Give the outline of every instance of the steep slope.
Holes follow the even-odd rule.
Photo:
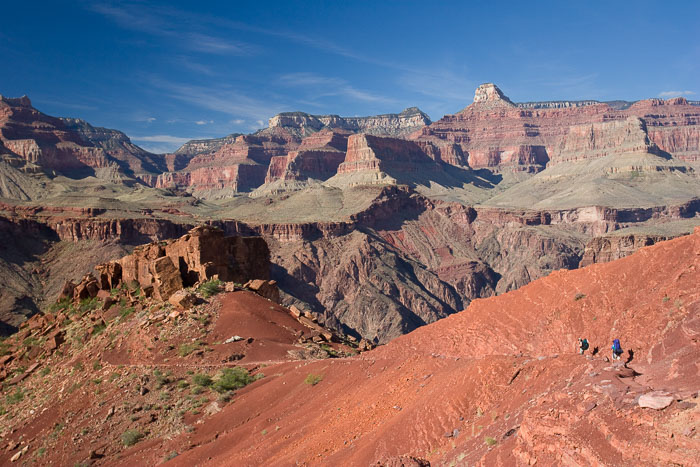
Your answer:
[[[700,229],[692,235],[659,244],[616,262],[551,275],[506,295],[473,302],[468,309],[355,358],[300,363],[294,366],[275,366],[276,376],[238,392],[236,403],[207,418],[191,432],[170,440],[142,443],[123,455],[121,461],[153,463],[175,449],[171,465],[245,465],[298,463],[360,465],[398,465],[399,460],[421,459],[422,464],[545,465],[694,465],[700,453],[697,424],[699,414],[697,373],[700,297],[697,287],[700,269]],[[627,363],[606,362],[611,339],[621,338]],[[594,355],[575,355],[576,338],[584,336],[592,343]],[[657,409],[643,407],[652,400]]]

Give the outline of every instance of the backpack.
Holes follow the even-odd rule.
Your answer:
[[[617,353],[621,353],[622,351],[619,339],[614,339],[613,344],[613,351]]]
[[[589,344],[587,340],[588,339],[583,339],[581,343],[581,347],[583,350],[587,350],[589,348]]]

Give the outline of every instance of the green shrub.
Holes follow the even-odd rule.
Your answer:
[[[6,397],[6,402],[11,405],[14,404],[21,402],[24,398],[25,395],[21,388],[17,388],[17,390],[13,393],[8,394]]]
[[[98,371],[102,369],[103,368],[101,362],[96,360],[95,362],[94,360],[92,367],[94,371]]]
[[[204,387],[208,387],[212,385],[213,381],[211,377],[205,374],[195,374],[192,378],[192,380],[193,384],[199,386]]]
[[[124,446],[131,446],[139,442],[144,436],[142,433],[137,430],[126,430],[121,436],[121,440]]]
[[[239,367],[233,368],[223,368],[217,380],[214,382],[214,388],[217,392],[221,393],[241,388],[251,383],[252,379],[249,373],[245,368]]]
[[[127,318],[129,316],[135,312],[135,309],[132,307],[124,307],[120,312],[120,317],[122,320]]]
[[[187,356],[202,346],[202,343],[197,341],[198,342],[190,343],[184,343],[179,346],[178,351],[178,355],[181,357],[185,357]]]
[[[155,383],[155,387],[156,389],[160,389],[165,386],[171,382],[167,375],[162,373],[159,369],[155,369],[153,375],[154,373]]]
[[[212,280],[205,282],[199,286],[198,291],[204,298],[208,298],[215,295],[221,291],[220,287],[223,283],[217,279],[212,279]]]
[[[80,301],[78,309],[82,315],[84,313],[95,310],[101,305],[100,300],[96,297],[92,298],[87,298]]]
[[[323,375],[315,375],[310,373],[303,382],[309,385],[314,386],[319,383],[323,380]]]
[[[486,436],[484,439],[486,444],[490,446],[492,446],[496,444],[497,443],[496,439],[492,438],[493,437]]]
[[[68,310],[72,306],[71,299],[67,297],[63,299],[56,302],[49,306],[48,311],[51,313],[55,313],[62,309]]]

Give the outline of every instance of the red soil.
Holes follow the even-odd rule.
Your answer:
[[[197,426],[194,432],[171,439],[137,445],[119,463],[158,463],[165,452],[178,451],[171,465],[288,465],[292,464],[367,465],[405,455],[423,458],[434,464],[543,465],[696,465],[700,454],[698,393],[700,350],[700,228],[694,234],[645,248],[625,259],[572,271],[558,272],[505,295],[474,301],[465,311],[397,339],[383,347],[354,358],[292,362],[265,368],[265,378],[239,391],[232,403]],[[668,408],[658,411],[638,407],[637,397],[652,390],[670,391],[675,400]],[[606,362],[610,343],[616,336],[633,356],[627,367]],[[594,357],[575,354],[576,338],[585,337],[600,350]],[[323,377],[315,386],[304,382],[311,373]],[[272,359],[274,352],[260,354]],[[256,305],[239,300],[238,305]]]

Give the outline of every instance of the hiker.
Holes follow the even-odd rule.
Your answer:
[[[578,338],[578,346],[579,352],[582,356],[589,347],[589,344],[587,340],[587,339]]]
[[[623,352],[622,348],[621,347],[619,339],[614,339],[613,342],[611,349],[612,347],[612,359],[615,360],[619,360]]]

